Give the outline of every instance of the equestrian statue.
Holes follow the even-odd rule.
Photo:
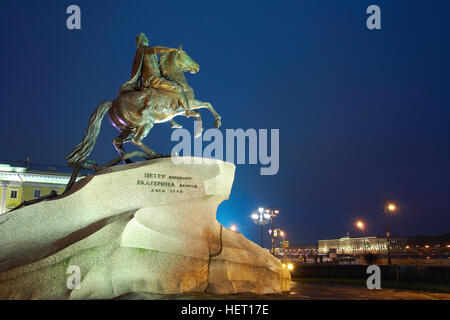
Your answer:
[[[93,148],[100,130],[103,117],[108,113],[109,119],[112,125],[119,130],[120,134],[113,141],[113,145],[121,156],[107,165],[112,165],[120,162],[131,163],[131,156],[140,156],[150,160],[162,156],[146,146],[142,141],[148,134],[155,123],[161,123],[169,121],[173,128],[181,127],[172,118],[182,115],[196,118],[198,124],[195,137],[200,136],[202,131],[201,115],[195,109],[207,108],[215,116],[215,128],[221,127],[221,118],[209,102],[205,102],[195,99],[193,89],[188,85],[184,72],[188,71],[194,74],[199,71],[199,65],[191,59],[181,46],[177,49],[158,46],[151,47],[145,34],[141,33],[136,38],[137,49],[135,55],[132,68],[131,77],[120,89],[118,97],[111,101],[105,101],[98,106],[91,116],[88,127],[82,140],[66,158],[69,165],[75,169],[66,191],[72,185],[79,171],[89,163],[87,159]],[[133,143],[143,151],[126,154],[122,145],[128,142]]]

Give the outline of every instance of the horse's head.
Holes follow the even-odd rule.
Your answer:
[[[188,71],[193,74],[197,73],[199,70],[199,65],[194,61],[191,58],[183,49],[182,51],[182,47],[181,44],[177,51],[174,51],[169,54],[175,55],[173,56],[174,60],[173,59],[175,65],[176,64],[183,72],[187,72]]]

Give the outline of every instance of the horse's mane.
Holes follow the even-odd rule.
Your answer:
[[[163,76],[167,76],[168,71],[169,72],[168,68],[169,69],[170,62],[169,60],[170,52],[165,53],[161,54],[159,61],[159,65],[161,72]]]
[[[174,80],[180,82],[186,82],[186,79],[182,70],[176,70],[176,68],[174,68],[174,57],[176,53],[177,52],[169,52],[161,54],[159,61],[159,67],[162,75],[167,78],[171,80]]]

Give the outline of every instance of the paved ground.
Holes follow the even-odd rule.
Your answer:
[[[331,282],[310,282],[292,281],[291,293],[263,295],[247,294],[225,295],[207,295],[203,294],[187,295],[174,295],[168,296],[149,294],[131,294],[121,297],[123,299],[135,299],[139,300],[144,299],[185,299],[189,300],[206,299],[246,299],[251,300],[255,299],[282,300],[292,299],[305,300],[395,300],[450,300],[450,294],[416,291],[390,289],[368,290],[364,284],[343,283]]]
[[[439,293],[416,291],[390,289],[370,290],[363,284],[356,284],[329,282],[299,282],[297,281],[293,283],[291,294],[296,299],[321,299],[344,300],[450,300],[450,294],[444,293]]]

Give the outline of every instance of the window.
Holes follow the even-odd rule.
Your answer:
[[[17,194],[18,194],[17,190],[11,190],[10,197],[11,199],[15,199],[17,198]]]
[[[41,190],[37,189],[34,190],[34,194],[33,196],[34,198],[38,198],[41,197]]]

